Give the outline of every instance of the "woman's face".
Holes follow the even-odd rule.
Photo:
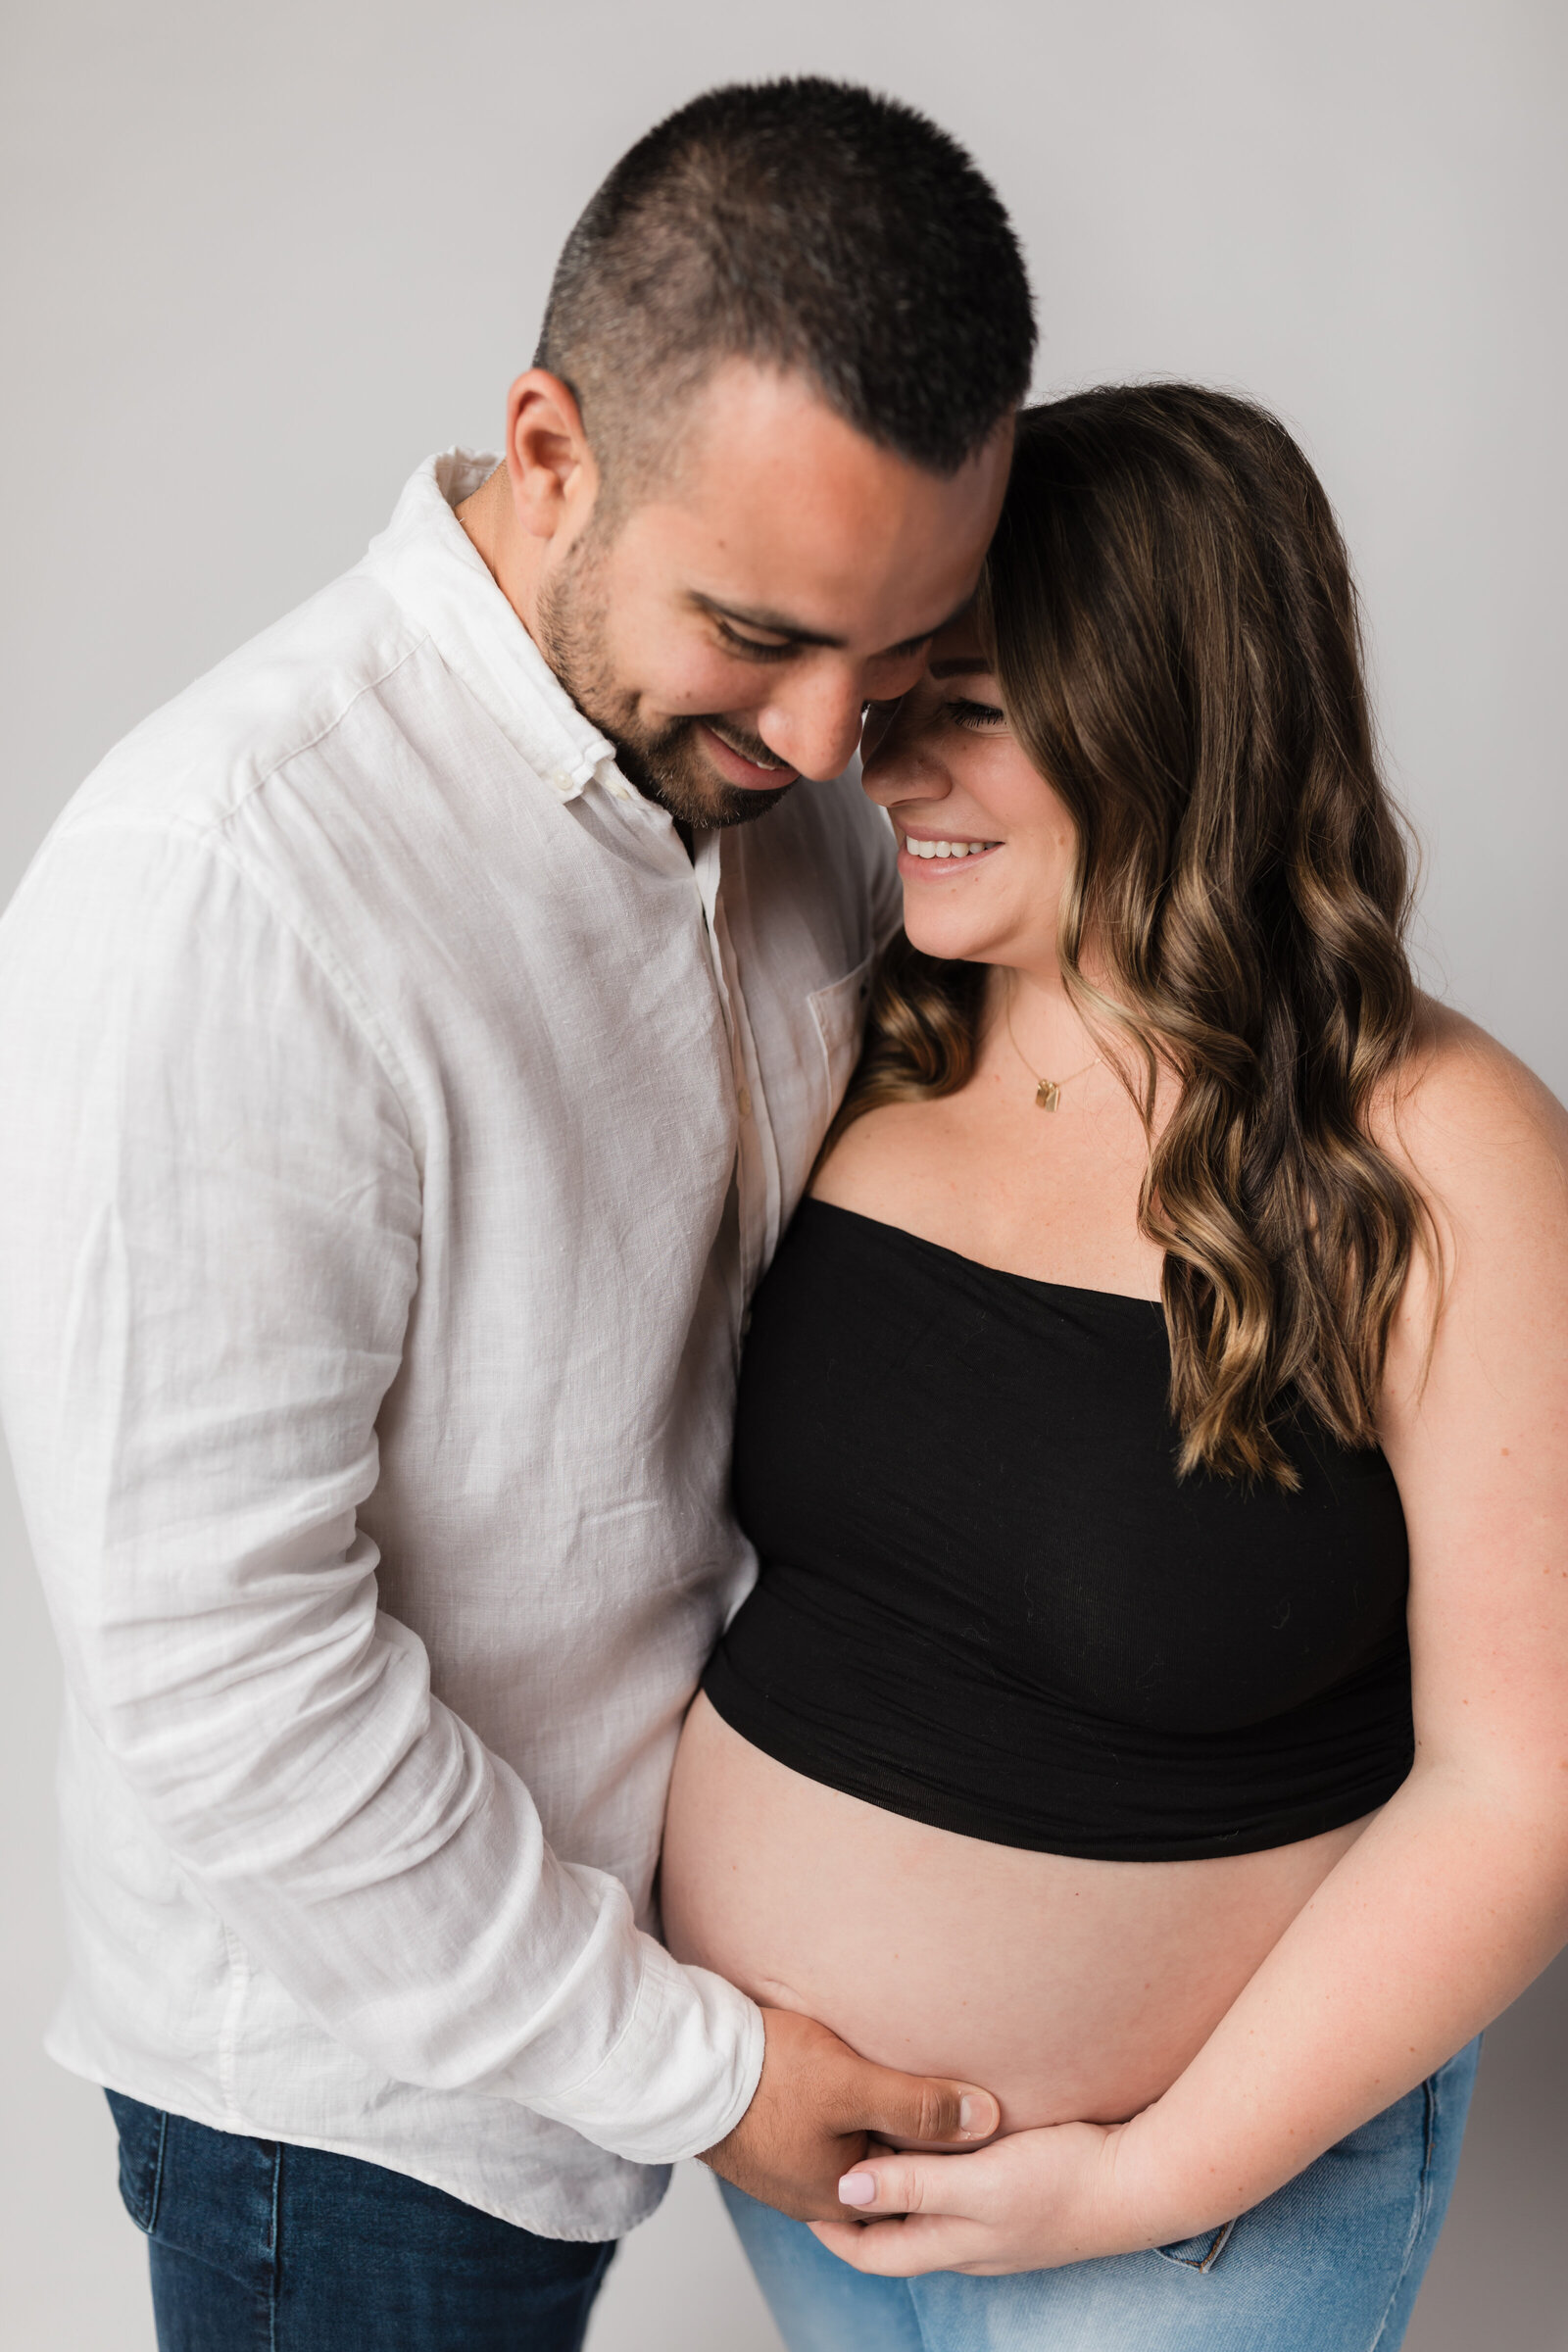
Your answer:
[[[1001,709],[1000,693],[972,621],[960,619],[932,642],[926,675],[899,704],[871,713],[863,746],[865,791],[890,813],[898,838],[906,933],[914,947],[935,956],[1045,971],[1055,966],[1058,905],[1074,853],[1074,829],[1066,808],[1015,741]]]

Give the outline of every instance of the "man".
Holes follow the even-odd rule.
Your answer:
[[[859,90],[808,80],[707,94],[647,135],[598,191],[562,256],[536,363],[512,389],[504,460],[431,460],[362,565],[159,713],[114,752],[51,835],[0,933],[4,1326],[0,1392],[29,1524],[69,1663],[63,1793],[73,1983],[51,2047],[112,2092],[127,2204],[149,2234],[162,2344],[576,2345],[613,2238],[657,2204],[670,2160],[694,2153],[796,2214],[838,2213],[833,2182],[871,2131],[979,2136],[995,2116],[987,2095],[870,2068],[820,2028],[674,1963],[651,1935],[661,1806],[683,1706],[752,1563],[724,1506],[730,1407],[745,1302],[799,1195],[855,1055],[867,965],[892,912],[885,838],[849,778],[863,706],[908,688],[932,632],[969,597],[999,505],[1033,342],[1027,286],[1005,215],[966,158],[921,118]]]

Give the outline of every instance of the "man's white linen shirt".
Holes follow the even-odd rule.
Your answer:
[[[607,2239],[652,2210],[669,2162],[721,2138],[747,2107],[761,2064],[760,2014],[719,1978],[676,1965],[649,1932],[665,1787],[679,1725],[707,1653],[755,1570],[727,1503],[733,1391],[745,1303],[800,1194],[857,1050],[869,960],[894,908],[890,833],[852,781],[799,786],[758,825],[700,836],[694,859],[551,673],[451,513],[494,462],[454,452],[421,467],[364,563],[137,729],[74,797],[0,926],[0,1404],[68,1674],[62,1779],[71,1984],[49,2044],[63,2064],[112,2088],[223,2130],[321,2146],[395,2168],[547,2235]]]

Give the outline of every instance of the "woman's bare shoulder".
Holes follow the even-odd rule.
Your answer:
[[[1525,1063],[1466,1016],[1431,999],[1422,999],[1415,1046],[1373,1108],[1372,1128],[1376,1138],[1410,1177],[1430,1212],[1451,1273],[1501,1257],[1544,1280],[1568,1279],[1568,1111]]]
[[[1421,998],[1414,1046],[1374,1105],[1373,1124],[1379,1141],[1409,1164],[1412,1173],[1445,1189],[1455,1181],[1463,1192],[1501,1177],[1513,1189],[1530,1179],[1561,1179],[1568,1170],[1568,1113],[1545,1085],[1522,1060],[1468,1017],[1433,999]]]

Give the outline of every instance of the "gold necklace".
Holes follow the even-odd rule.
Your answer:
[[[1101,1057],[1097,1055],[1089,1064],[1056,1080],[1048,1079],[1037,1073],[1024,1057],[1017,1044],[1011,1021],[1011,990],[1010,985],[1004,1004],[1004,1021],[1009,1041],[1017,1057],[1036,1084],[1035,1106],[1054,1113],[1058,1107],[1061,1088],[1098,1065]]]

